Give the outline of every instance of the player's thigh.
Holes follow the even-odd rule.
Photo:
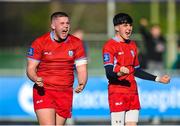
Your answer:
[[[42,108],[44,109],[39,109],[35,111],[36,113],[36,115],[38,119],[40,125],[55,125],[56,121],[55,123],[56,117],[55,110],[50,108]]]
[[[73,93],[71,89],[70,90],[60,91],[54,93],[54,95],[53,95],[56,100],[55,99],[56,107],[56,113],[61,117],[65,118],[69,118],[71,117],[72,109],[72,105]]]
[[[66,121],[67,118],[65,118],[61,116],[59,116],[56,112],[56,125],[64,125]]]
[[[139,114],[139,110],[128,110],[130,111],[126,111],[125,117],[125,121],[126,125],[136,126],[138,122]]]
[[[52,93],[53,91],[45,89],[46,88],[40,87],[35,84],[33,88],[33,99],[34,109],[35,111],[39,109],[50,108],[55,108],[55,105],[54,100],[55,100],[52,95]]]
[[[124,125],[125,117],[125,111],[121,111],[123,112],[111,112],[111,125],[114,126]]]

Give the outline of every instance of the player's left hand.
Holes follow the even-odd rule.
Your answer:
[[[82,92],[83,88],[84,90],[85,84],[78,84],[78,85],[75,90],[76,93],[78,93]]]
[[[164,75],[161,77],[160,78],[159,82],[162,83],[166,84],[170,82],[170,76],[168,75]]]

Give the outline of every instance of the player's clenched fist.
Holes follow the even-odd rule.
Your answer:
[[[159,78],[159,82],[162,83],[166,84],[170,82],[170,76],[168,75],[163,75],[163,76]]]
[[[121,70],[117,73],[118,76],[122,76],[126,74],[129,74],[129,69],[127,67],[123,66],[119,69]]]
[[[43,87],[43,79],[41,77],[37,77],[36,81],[35,82],[38,86]]]
[[[85,85],[86,84],[78,84],[77,88],[75,90],[76,93],[79,93],[84,89]]]

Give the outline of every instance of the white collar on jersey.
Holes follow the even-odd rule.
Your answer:
[[[122,41],[117,37],[115,36],[111,38],[117,42],[124,42]],[[131,41],[129,40],[125,40],[124,38],[126,44],[127,43]]]
[[[118,37],[115,36],[111,38],[117,42],[123,42],[121,41],[120,40]]]

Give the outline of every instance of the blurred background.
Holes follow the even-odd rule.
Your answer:
[[[71,18],[71,33],[75,35],[84,41],[84,45],[88,56],[88,61],[89,79],[86,88],[82,94],[75,94],[74,97],[73,117],[67,121],[67,124],[82,125],[86,125],[90,124],[95,125],[110,125],[110,117],[107,99],[107,80],[105,76],[102,59],[102,49],[103,45],[109,38],[113,37],[114,31],[112,21],[114,14],[121,12],[128,13],[134,20],[133,26],[134,26],[132,38],[138,44],[139,58],[142,68],[154,74],[159,75],[167,73],[172,77],[171,81],[169,85],[163,85],[148,81],[142,80],[137,78],[139,88],[141,104],[142,109],[140,113],[140,120],[139,124],[151,125],[172,124],[176,125],[180,124],[180,39],[180,0],[0,0],[0,58],[0,124],[25,124],[29,125],[38,124],[33,110],[32,99],[32,87],[33,83],[27,78],[25,73],[26,61],[26,53],[32,41],[37,37],[49,31],[50,31],[50,15],[56,11],[65,11]],[[75,80],[75,85],[76,87],[77,80]]]

